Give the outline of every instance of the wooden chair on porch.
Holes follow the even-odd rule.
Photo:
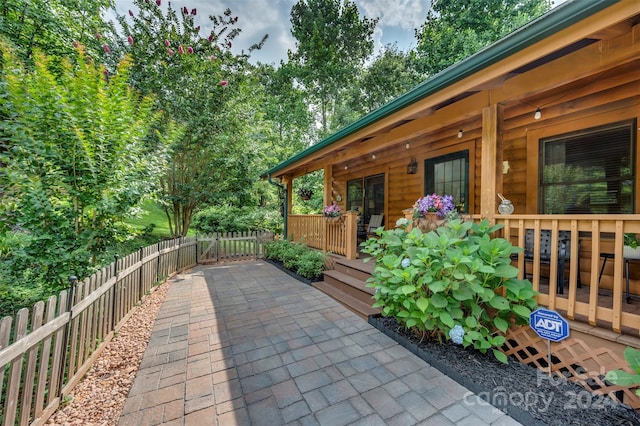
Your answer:
[[[384,214],[381,214],[377,215],[371,215],[367,229],[366,235],[367,237],[376,235],[376,229],[383,225],[382,224]]]
[[[557,276],[557,293],[562,294],[564,287],[564,279],[565,263],[570,260],[571,246],[570,248],[571,235],[571,231],[559,231],[558,239]],[[551,261],[551,251],[552,243],[550,230],[540,230],[540,240],[538,248],[540,252],[540,262],[544,264],[550,265]],[[524,267],[524,276],[527,277],[526,264],[534,260],[534,229],[526,229],[524,253],[525,258]],[[579,255],[575,265],[578,269],[577,279],[578,287],[581,287],[579,260]],[[578,254],[581,248],[578,245]]]

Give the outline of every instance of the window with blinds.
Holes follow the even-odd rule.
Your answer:
[[[539,176],[540,186],[539,213],[550,214],[617,214],[634,213],[635,185],[636,176],[635,165],[635,132],[636,124],[635,120],[613,124],[540,140],[541,163]]]

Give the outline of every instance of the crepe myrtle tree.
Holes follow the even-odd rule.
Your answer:
[[[105,57],[127,51],[134,60],[130,82],[143,93],[155,96],[157,106],[165,115],[181,124],[184,129],[183,137],[171,146],[171,161],[161,180],[161,197],[173,235],[186,235],[194,212],[204,204],[218,202],[223,199],[241,199],[251,185],[251,175],[242,164],[246,153],[242,150],[247,144],[244,121],[252,119],[247,114],[229,114],[230,109],[236,111],[237,99],[243,99],[248,85],[258,84],[249,76],[249,53],[261,47],[266,38],[248,48],[248,53],[234,54],[230,51],[234,41],[241,30],[237,27],[238,19],[228,8],[219,16],[210,16],[206,25],[197,25],[198,9],[186,6],[176,10],[169,3],[164,10],[160,0],[150,1],[134,0],[134,8],[127,15],[118,17],[122,32],[118,45],[105,47]]]

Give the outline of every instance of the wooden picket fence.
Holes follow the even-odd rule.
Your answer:
[[[181,271],[197,265],[202,248],[217,238],[216,260],[226,260],[262,257],[264,240],[274,234],[258,232],[253,235],[216,237],[212,236],[178,238],[149,246],[120,259],[89,277],[72,285],[57,296],[52,296],[45,302],[37,302],[31,311],[26,308],[21,309],[14,318],[6,317],[0,321],[0,425],[42,425],[58,408],[63,400],[89,369],[116,332],[129,317],[139,303],[155,286]]]
[[[273,240],[274,234],[269,231],[244,231],[242,232],[214,233],[205,235],[198,235],[198,243],[197,247],[198,259],[198,263],[207,263],[239,260],[258,259],[264,257],[264,241]]]

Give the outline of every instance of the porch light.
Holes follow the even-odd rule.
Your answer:
[[[457,135],[459,137],[457,138],[462,138],[463,136],[463,131],[464,130],[460,129]]]
[[[416,157],[412,157],[410,162],[407,167],[407,174],[416,174],[417,170],[417,162],[415,158]]]
[[[371,157],[374,161],[376,159],[376,155],[374,154],[373,153]]]
[[[534,114],[534,118],[535,120],[539,120],[541,117],[541,109],[539,108],[537,108]]]
[[[410,144],[408,143],[406,143],[405,148],[408,149],[410,148]]]

